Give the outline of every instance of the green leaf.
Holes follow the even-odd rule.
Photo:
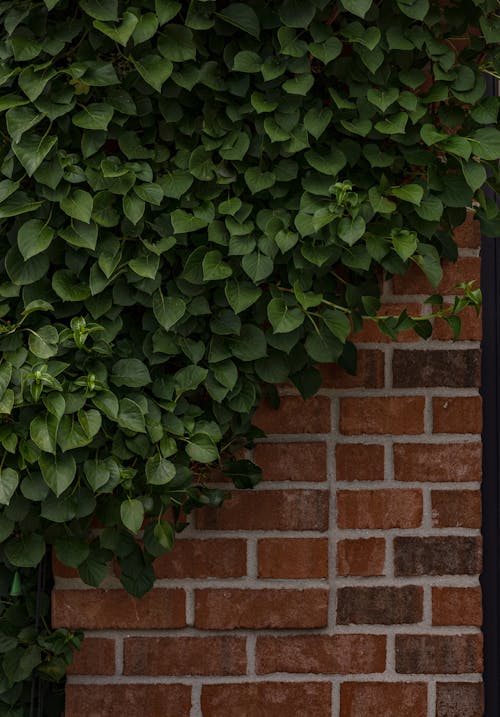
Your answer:
[[[39,358],[46,359],[56,355],[58,350],[59,336],[57,329],[53,326],[49,325],[39,326],[37,330],[30,329],[29,332],[29,339],[28,339],[30,351]]]
[[[120,506],[120,515],[123,525],[135,534],[140,530],[144,521],[144,508],[142,502],[136,499],[129,499],[122,502]]]
[[[262,63],[262,59],[257,53],[246,50],[242,50],[236,54],[233,60],[233,70],[246,73],[256,73],[260,71]]]
[[[76,465],[74,457],[70,454],[58,455],[50,455],[46,453],[42,453],[39,459],[39,463],[43,478],[46,483],[56,496],[58,497],[70,486],[74,479],[76,474]]]
[[[173,24],[169,24],[161,32],[158,39],[158,48],[162,55],[168,60],[172,62],[182,62],[196,59],[196,47],[193,34],[189,28],[182,25]]]
[[[287,80],[282,84],[282,88],[285,92],[294,95],[306,96],[313,86],[314,84],[314,77],[310,72],[297,75],[291,79]]]
[[[347,315],[343,312],[337,309],[326,309],[321,313],[321,317],[330,332],[344,344],[352,331],[351,324]]]
[[[272,273],[274,265],[271,258],[259,252],[253,252],[242,257],[242,267],[245,272],[254,283],[258,283],[262,281]]]
[[[487,179],[487,174],[485,168],[480,164],[474,161],[470,161],[463,164],[462,169],[463,174],[466,181],[469,186],[474,192],[481,188],[485,183]]]
[[[107,130],[109,123],[113,117],[114,111],[111,106],[104,103],[91,103],[91,104],[83,106],[82,111],[72,116],[72,120],[75,125],[81,128],[92,130]]]
[[[128,398],[120,399],[120,406],[118,416],[118,423],[121,427],[137,433],[146,433],[145,419],[139,405],[134,401]]]
[[[218,450],[216,445],[212,438],[206,434],[202,433],[197,433],[191,437],[186,447],[186,452],[192,460],[202,463],[210,463],[216,461],[219,456]]]
[[[111,377],[111,381],[117,386],[140,387],[147,385],[151,383],[151,377],[145,364],[141,361],[137,359],[132,358],[130,359],[120,359],[114,364]]]
[[[164,297],[160,289],[153,295],[153,312],[156,319],[161,326],[167,331],[182,318],[186,311],[186,304],[184,300],[178,297]]]
[[[300,0],[285,0],[280,4],[279,13],[280,19],[285,26],[303,29],[308,27],[315,15],[316,9],[313,3],[305,3]]]
[[[267,314],[273,328],[274,334],[283,333],[288,333],[294,330],[303,324],[305,316],[304,312],[297,307],[290,308],[282,298],[275,298],[270,301],[267,308]]]
[[[387,135],[401,134],[405,132],[406,127],[408,120],[408,114],[401,112],[385,118],[375,124],[375,129],[382,134]]]
[[[415,205],[419,206],[422,200],[424,194],[424,190],[420,185],[414,184],[407,184],[399,187],[393,187],[391,190],[391,195]]]
[[[60,202],[60,207],[63,212],[72,218],[88,224],[90,223],[93,209],[93,200],[92,195],[88,192],[83,190],[77,189],[70,195],[61,199]]]
[[[349,12],[359,17],[364,18],[370,8],[371,8],[373,0],[341,0],[343,7]]]
[[[219,18],[259,40],[260,35],[260,23],[257,15],[253,9],[248,5],[241,3],[232,3],[225,8],[221,13],[216,13]]]
[[[415,252],[417,249],[418,241],[416,232],[404,230],[397,230],[393,229],[391,233],[391,237],[394,248],[396,252],[403,261],[407,261]]]
[[[230,306],[236,314],[240,313],[255,303],[261,295],[263,293],[259,288],[248,282],[243,282],[231,281],[226,283],[225,290],[226,297]]]
[[[203,271],[203,279],[206,281],[222,280],[232,275],[232,270],[230,266],[223,262],[223,258],[221,252],[214,250],[207,253],[204,258],[202,263]]]
[[[76,220],[72,222],[70,226],[59,230],[59,236],[71,245],[82,248],[91,250],[95,250],[98,236],[98,227],[94,222],[87,223]]]
[[[384,112],[395,102],[396,102],[400,94],[398,88],[389,88],[385,89],[375,88],[370,88],[367,92],[367,100],[383,112]]]
[[[17,158],[28,174],[31,177],[57,143],[57,137],[51,136],[40,137],[33,134],[21,138],[20,142],[12,145],[12,149]]]
[[[25,261],[16,247],[11,247],[7,253],[5,259],[5,268],[8,275],[12,282],[17,285],[27,285],[32,284],[39,280],[46,275],[49,265],[49,258],[44,254],[39,254]]]
[[[52,241],[54,234],[54,230],[41,220],[33,219],[26,222],[20,227],[17,237],[17,242],[19,250],[25,260],[27,260],[36,255],[46,250]]]
[[[118,21],[118,0],[79,0],[79,5],[81,9],[91,17],[103,21]]]
[[[18,472],[8,467],[6,468],[2,468],[0,472],[0,504],[5,505],[9,505],[12,497],[16,490],[19,483],[19,477]]]
[[[90,289],[86,284],[79,283],[75,275],[70,270],[60,270],[55,272],[52,278],[52,287],[56,294],[64,301],[74,302],[83,301],[89,298],[91,294]]]
[[[125,215],[130,222],[135,226],[142,219],[145,209],[145,202],[138,197],[132,194],[130,194],[123,197],[123,210]]]
[[[198,230],[207,226],[208,222],[207,220],[195,216],[181,209],[175,209],[171,215],[171,219],[175,234],[190,233]]]
[[[338,235],[344,242],[350,246],[353,246],[358,240],[362,238],[366,230],[366,224],[364,219],[359,215],[354,218],[345,218],[341,219],[338,225]]]
[[[418,247],[418,254],[413,257],[414,260],[424,272],[432,286],[435,287],[440,283],[443,273],[439,255],[435,247],[434,246],[420,243]]]
[[[115,42],[123,46],[127,44],[137,26],[139,19],[134,13],[125,11],[123,15],[123,19],[119,26],[115,27],[107,24],[99,20],[94,20],[93,25],[97,30],[106,35]]]
[[[304,117],[304,125],[308,132],[318,139],[328,127],[332,119],[333,115],[332,111],[327,108],[316,109],[318,108],[313,108],[308,111]]]
[[[470,139],[473,149],[473,154],[478,156],[485,160],[492,160],[494,161],[500,159],[500,132],[498,129],[491,127],[486,127],[475,131],[471,136]]]
[[[131,58],[132,63],[145,82],[158,92],[160,92],[164,83],[170,76],[173,70],[173,63],[157,55],[148,54],[138,59]]]
[[[57,539],[54,545],[57,557],[62,563],[76,569],[83,561],[87,559],[90,553],[89,545],[86,542],[79,538],[71,536],[65,536],[65,537]]]
[[[166,521],[161,521],[156,523],[153,531],[155,539],[158,541],[165,551],[170,551],[174,547],[175,539],[175,531],[171,524]]]
[[[275,175],[271,172],[263,172],[257,167],[250,167],[245,171],[244,176],[246,183],[252,193],[256,193],[272,187],[276,181]]]
[[[159,21],[160,25],[163,25],[177,15],[181,8],[181,3],[176,0],[155,0],[155,11]]]
[[[16,567],[30,568],[35,567],[41,562],[45,554],[46,546],[42,536],[36,533],[24,534],[19,538],[8,541],[4,548],[5,554],[9,562]]]
[[[28,131],[43,119],[43,114],[36,112],[32,107],[20,106],[8,110],[5,117],[7,125],[7,129],[9,134],[15,143],[19,142],[23,134]]]
[[[146,474],[147,482],[152,485],[164,485],[170,482],[176,475],[176,467],[172,462],[158,455],[148,459],[146,463]]]
[[[397,0],[397,5],[404,14],[413,19],[423,21],[429,11],[429,0]]]

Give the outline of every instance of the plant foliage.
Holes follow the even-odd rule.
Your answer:
[[[227,493],[209,484],[213,467],[220,464],[238,487],[252,487],[260,471],[248,461],[221,458],[253,437],[251,417],[264,389],[290,379],[306,398],[321,385],[315,363],[337,362],[354,372],[356,352],[349,336],[369,319],[391,336],[411,327],[426,338],[432,329],[429,317],[378,317],[382,276],[403,274],[415,263],[436,286],[442,276],[441,260],[457,258],[452,233],[473,206],[486,234],[498,234],[497,205],[481,189],[487,179],[497,189],[500,133],[496,127],[498,100],[485,97],[484,68],[495,72],[500,34],[496,0],[341,0],[245,0],[144,0],[139,3],[117,0],[1,1],[0,130],[0,220],[4,245],[0,262],[0,440],[3,450],[0,474],[0,540],[4,565],[11,571],[35,568],[52,545],[60,562],[77,569],[84,582],[98,586],[116,557],[123,586],[138,597],[152,587],[154,559],[172,548],[175,535],[192,508],[220,504]],[[437,294],[429,300],[459,334],[459,309],[479,302],[479,291],[466,283],[450,309]],[[0,679],[0,698],[8,706],[12,687],[22,680],[3,661]],[[0,645],[9,660],[16,649],[0,635]],[[148,517],[141,543],[136,539]]]

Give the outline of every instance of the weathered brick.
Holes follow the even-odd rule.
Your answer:
[[[427,686],[422,683],[379,683],[361,682],[359,683],[342,683],[341,688],[341,702],[340,717],[427,717]]]
[[[448,482],[460,482],[481,481],[481,461],[482,448],[480,442],[475,443],[415,444],[395,444],[394,449],[394,468],[396,480],[403,481]]]
[[[80,650],[75,651],[73,661],[67,670],[67,674],[80,675],[115,675],[115,641],[111,639],[92,637],[85,637]]]
[[[204,685],[202,689],[201,704],[203,717],[283,717],[283,715],[300,715],[300,717],[331,717],[331,684],[324,682],[309,682],[295,683],[273,682],[213,685]]]
[[[468,212],[466,220],[463,224],[455,229],[453,237],[458,246],[462,248],[480,248],[481,238],[480,223],[472,212]]]
[[[325,674],[365,674],[385,671],[386,637],[381,635],[360,635],[350,634],[329,636],[325,635],[305,635],[280,637],[268,636],[258,637],[256,649],[256,674],[264,674],[276,672]]]
[[[351,481],[384,480],[384,446],[379,445],[361,444],[337,444],[336,449],[336,481]]]
[[[173,550],[155,561],[155,570],[157,578],[165,579],[204,578],[225,578],[240,577],[246,575],[246,541],[239,539],[224,539],[178,539]]]
[[[93,629],[137,629],[160,628],[177,628],[185,626],[185,591],[180,589],[155,589],[140,599],[136,599],[123,590],[86,589],[82,590],[58,590],[52,592],[52,627],[59,627]]]
[[[422,491],[416,489],[378,489],[374,490],[342,490],[337,493],[337,524],[340,529],[375,529],[408,528],[421,526],[423,511]]]
[[[456,349],[416,350],[403,350],[395,349],[393,356],[393,385],[397,388],[424,387],[478,387],[480,382],[480,351],[475,349],[460,350]]]
[[[121,684],[91,684],[71,684],[66,687],[65,717],[122,717],[125,711],[127,717],[189,717],[191,708],[191,686],[176,684]]]
[[[385,538],[368,538],[366,539],[348,539],[339,541],[337,545],[337,574],[341,576],[371,576],[384,574],[385,556]]]
[[[433,527],[439,528],[450,527],[480,528],[482,511],[481,504],[481,493],[477,490],[434,490],[431,492],[432,502],[432,517]]]
[[[372,388],[380,388],[384,386],[384,378],[385,374],[384,365],[384,353],[378,350],[359,349],[357,356],[357,367],[355,375],[349,374],[337,364],[324,364],[320,366],[320,372],[323,378],[323,386],[327,388],[340,388],[347,389],[359,387]]]
[[[128,637],[124,643],[124,675],[148,675],[152,676],[163,675],[241,675],[246,673],[246,638],[229,636],[191,637],[148,637]]]
[[[253,629],[282,628],[315,628],[327,626],[328,590],[318,589],[299,590],[295,589],[264,589],[260,590],[244,589],[202,589],[195,592],[195,626],[202,629],[235,629],[246,628]]]
[[[296,434],[327,433],[330,429],[330,400],[325,397],[317,396],[306,401],[297,396],[286,396],[281,398],[280,406],[277,411],[266,403],[261,404],[254,415],[253,423],[268,434]]]
[[[298,443],[259,444],[255,446],[254,456],[255,462],[262,468],[264,481],[303,481],[320,482],[326,480],[326,444],[322,442],[302,442]]]
[[[395,574],[399,576],[467,574],[474,575],[479,573],[481,569],[481,544],[479,538],[466,536],[444,536],[442,537],[396,537],[394,541],[395,561]]]
[[[328,540],[320,538],[267,538],[258,541],[258,577],[263,578],[301,579],[324,578],[328,577]]]
[[[424,431],[424,420],[423,415],[425,400],[420,396],[386,396],[382,397],[368,397],[360,398],[352,397],[340,399],[340,432],[347,435],[372,434],[376,435],[391,434],[418,434]]]
[[[459,283],[465,281],[476,281],[479,286],[480,272],[480,262],[479,258],[473,257],[460,257],[455,263],[449,262],[443,262],[443,278],[438,287],[432,287],[425,275],[416,265],[412,266],[404,276],[395,276],[393,280],[393,290],[395,294],[409,295],[413,295],[417,294],[426,295],[437,293],[444,294],[451,294],[455,293],[454,287]]]
[[[432,587],[432,624],[444,626],[448,625],[481,626],[482,622],[482,598],[480,586],[474,587]]]
[[[230,500],[225,502],[222,508],[199,511],[196,517],[197,526],[202,529],[243,531],[248,530],[306,530],[324,531],[328,530],[328,509],[329,495],[327,490],[288,489],[290,490],[259,490],[255,492],[235,492]]]
[[[484,692],[482,683],[441,683],[437,682],[437,689],[436,717],[483,717],[484,711]]]
[[[468,634],[464,635],[396,635],[396,672],[403,674],[451,674],[474,673],[482,671],[482,636],[478,634]]]
[[[418,586],[390,587],[386,586],[368,587],[357,586],[355,587],[342,587],[337,590],[337,624],[408,624],[420,622],[422,618],[423,608],[423,588]]]
[[[461,328],[459,338],[462,341],[479,341],[482,337],[482,321],[481,314],[478,315],[473,307],[467,307],[460,312]],[[433,331],[433,338],[439,340],[453,340],[453,335],[452,329],[444,319],[438,318],[434,320]],[[445,307],[450,306],[446,302]]]
[[[482,404],[480,396],[474,396],[470,397],[437,397],[433,398],[433,431],[436,433],[447,433],[480,434],[482,429]]]
[[[353,335],[353,341],[357,344],[366,342],[383,343],[388,343],[394,341],[390,337],[380,331],[376,321],[365,320],[361,329]],[[399,316],[403,311],[407,311],[408,315],[413,316],[419,316],[422,312],[422,305],[417,303],[383,303],[377,314],[383,316]],[[421,339],[413,330],[407,330],[399,333],[396,341],[400,343],[405,342],[414,342]]]

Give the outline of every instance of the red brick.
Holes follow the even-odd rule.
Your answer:
[[[71,684],[66,687],[65,717],[121,717],[125,712],[128,717],[189,717],[191,708],[191,687],[186,685],[172,684],[167,685],[155,684],[121,684]]]
[[[376,321],[365,320],[361,329],[353,335],[353,341],[357,344],[367,342],[388,343],[394,340],[381,332]],[[422,312],[422,306],[418,303],[390,303],[383,304],[378,312],[378,315],[385,316],[399,316],[405,309],[410,316],[419,316]],[[396,342],[414,342],[421,339],[413,330],[407,330],[399,333]]]
[[[420,396],[388,396],[384,397],[345,398],[341,399],[340,416],[340,432],[346,435],[371,434],[377,435],[388,434],[418,434],[424,431],[424,421],[423,414],[425,402],[424,398]]]
[[[261,590],[239,589],[205,589],[195,591],[195,626],[202,629],[236,629],[243,628],[256,629],[279,628],[314,628],[327,626],[328,591],[320,589],[297,590],[291,589]]]
[[[478,634],[469,634],[465,635],[396,635],[396,672],[406,674],[451,674],[474,673],[482,671],[482,636]]]
[[[67,674],[90,675],[115,675],[115,641],[111,639],[90,637],[85,637],[81,649],[75,652],[73,662],[67,670]]]
[[[432,515],[433,527],[452,527],[481,528],[481,523],[482,510],[481,503],[481,495],[479,491],[471,490],[444,491],[432,490]]]
[[[328,433],[330,429],[330,400],[325,397],[317,396],[306,401],[296,396],[286,396],[281,398],[280,408],[276,411],[266,403],[261,404],[254,415],[253,423],[268,434],[295,434]]]
[[[247,665],[246,654],[246,639],[242,637],[220,636],[200,637],[134,637],[126,639],[124,643],[124,675],[148,675],[152,676],[165,675],[245,675]]]
[[[253,683],[213,685],[204,685],[202,689],[201,704],[203,717],[284,717],[284,715],[300,715],[300,717],[331,717],[331,685],[325,682],[299,683],[267,682]]]
[[[481,590],[479,586],[476,587],[434,587],[432,590],[432,624],[443,626],[448,625],[481,626],[482,622],[482,599]]]
[[[455,294],[455,286],[459,283],[465,281],[476,281],[477,286],[479,285],[480,271],[480,262],[479,258],[473,257],[460,257],[455,263],[449,262],[444,262],[443,267],[443,278],[437,288],[433,288],[430,284],[422,271],[414,264],[404,276],[395,276],[393,280],[393,289],[395,294],[401,294],[408,295],[421,294],[428,295],[436,293],[447,294]]]
[[[321,442],[302,443],[257,444],[254,453],[254,460],[263,469],[263,479],[269,481],[303,481],[320,482],[326,480],[326,444]]]
[[[409,586],[397,587],[383,586],[369,587],[357,586],[355,587],[342,587],[337,590],[337,624],[353,624],[360,625],[364,624],[383,625],[416,623],[422,621],[423,607],[423,588],[418,586]]]
[[[426,387],[451,387],[455,388],[480,386],[480,350],[440,349],[436,350],[426,349],[424,350],[395,350],[393,354],[393,385],[397,388]]]
[[[354,444],[337,444],[336,449],[336,481],[351,481],[384,480],[384,447],[380,445]]]
[[[185,592],[180,589],[155,589],[138,600],[122,590],[82,589],[83,590],[54,590],[52,596],[52,627],[59,627],[93,629],[137,629],[160,628],[177,628],[185,626]]]
[[[341,540],[337,545],[337,574],[343,576],[371,576],[384,574],[385,556],[385,540],[382,538],[370,538],[366,539]]]
[[[466,220],[463,224],[455,229],[453,237],[458,246],[462,248],[480,248],[481,239],[480,222],[474,218],[474,214],[468,211]]]
[[[439,575],[477,575],[481,569],[481,540],[477,537],[465,536],[405,537],[394,538],[394,563],[396,576]]]
[[[386,657],[386,637],[381,635],[360,635],[351,634],[330,636],[324,635],[308,635],[277,637],[272,636],[258,637],[256,651],[256,674],[264,674],[276,672],[326,674],[365,674],[385,671]]]
[[[482,683],[437,683],[436,717],[483,717],[484,713],[484,692]]]
[[[480,434],[482,429],[482,402],[480,396],[474,396],[470,397],[437,397],[433,398],[433,431],[436,433],[461,433]]]
[[[226,501],[221,509],[204,509],[197,513],[196,519],[198,528],[213,530],[305,530],[326,531],[328,527],[328,510],[329,492],[324,490],[291,489],[287,490],[259,490],[255,492],[242,492],[234,493],[231,499]]]
[[[466,341],[479,341],[482,337],[482,322],[481,315],[478,316],[473,307],[467,307],[460,312],[461,328],[459,340]],[[453,340],[453,333],[447,322],[443,319],[434,319],[433,334],[433,338],[439,340]],[[450,305],[445,303],[445,307]]]
[[[384,386],[384,377],[385,373],[384,364],[385,357],[383,351],[375,350],[359,349],[357,355],[357,367],[356,374],[352,375],[348,373],[337,364],[323,364],[319,368],[323,378],[323,387],[330,388],[340,388],[347,389],[359,387],[374,388],[380,388]]]
[[[421,526],[423,511],[422,491],[416,489],[377,489],[375,490],[343,490],[337,493],[337,524],[340,529],[375,529],[408,528]]]
[[[361,682],[359,683],[342,683],[341,688],[341,702],[340,717],[427,717],[427,685],[420,683],[379,683]]]
[[[267,538],[258,541],[258,577],[263,578],[301,579],[324,578],[328,577],[328,540],[319,538]]]
[[[246,575],[246,541],[238,539],[224,539],[178,539],[173,550],[155,561],[155,570],[157,578],[183,579],[188,578],[225,578],[240,577]]]
[[[468,482],[481,480],[481,443],[418,444],[395,444],[394,449],[394,467],[396,480],[403,481],[448,482]]]

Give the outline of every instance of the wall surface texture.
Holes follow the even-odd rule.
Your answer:
[[[237,492],[220,512],[199,512],[196,527],[183,533],[173,554],[159,561],[157,587],[140,602],[130,597],[110,578],[105,590],[89,589],[60,565],[53,598],[53,625],[85,628],[87,637],[68,679],[66,717],[318,717],[482,717],[481,599],[478,578],[481,566],[480,522],[481,408],[478,394],[480,321],[468,313],[461,340],[453,343],[445,323],[439,321],[429,342],[405,334],[397,344],[383,339],[372,325],[356,336],[360,349],[359,374],[353,378],[336,369],[325,369],[321,394],[305,403],[286,388],[279,412],[263,406],[255,420],[270,436],[255,449],[255,459],[264,469],[265,480],[255,492]],[[457,281],[479,277],[479,231],[469,222],[457,234],[461,257],[457,263],[447,267],[440,291],[449,295]],[[431,290],[418,270],[410,277],[386,286],[387,313],[395,313],[408,304],[412,312],[431,311],[419,303]]]

